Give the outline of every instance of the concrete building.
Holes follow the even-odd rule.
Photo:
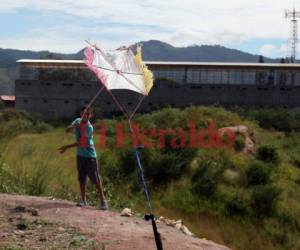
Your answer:
[[[210,105],[217,104],[225,106],[259,106],[282,107],[300,107],[300,64],[239,63],[205,63],[183,62],[146,62],[149,68],[153,71],[155,78],[155,84],[149,95],[144,101],[139,111],[146,112],[166,106],[178,107],[182,108],[191,105]],[[74,116],[75,112],[83,105],[88,103],[101,86],[99,82],[95,77],[86,67],[82,61],[66,60],[19,60],[19,77],[15,83],[16,107],[27,111],[40,113],[47,119],[51,119]],[[119,113],[118,108],[114,103],[110,95],[103,91],[94,105],[105,116]],[[114,93],[127,110],[133,110],[140,97],[137,93],[123,90],[115,90]]]

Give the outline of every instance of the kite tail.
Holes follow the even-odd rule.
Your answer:
[[[143,62],[142,60],[142,56],[141,47],[138,47],[137,49],[136,60],[141,69],[142,69],[144,77],[146,93],[148,96],[148,94],[153,86],[153,75],[151,71],[148,68]]]

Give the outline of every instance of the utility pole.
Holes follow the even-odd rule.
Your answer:
[[[295,10],[295,8],[291,11],[285,11],[285,17],[286,19],[290,19],[291,21],[290,37],[288,41],[289,47],[288,45],[291,54],[290,55],[290,60],[291,62],[295,62],[296,61],[297,49],[298,36],[297,32],[298,20],[300,17],[300,12]]]

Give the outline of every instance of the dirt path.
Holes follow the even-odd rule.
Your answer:
[[[141,250],[155,250],[156,248],[153,237],[151,224],[140,218],[134,217],[121,217],[119,213],[115,212],[97,210],[91,207],[81,208],[76,207],[74,203],[61,200],[51,200],[47,198],[37,197],[0,194],[0,249],[79,249],[124,250],[134,249]],[[164,248],[166,250],[199,250],[203,249],[208,250],[228,250],[228,248],[209,241],[186,235],[174,228],[161,223],[158,223],[158,229],[162,236]]]

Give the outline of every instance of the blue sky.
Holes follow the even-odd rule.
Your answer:
[[[284,17],[284,10],[296,7],[300,10],[300,3],[296,6],[296,0],[266,0],[229,0],[225,1],[189,0],[151,0],[112,0],[108,1],[98,0],[0,0],[0,48],[9,48],[39,50],[49,50],[57,52],[71,53],[76,52],[87,45],[84,41],[88,39],[108,49],[113,49],[123,45],[129,45],[133,43],[152,39],[160,40],[179,47],[192,45],[217,44],[255,54],[262,54],[269,57],[285,57],[288,53],[286,44],[289,36],[289,22]]]

